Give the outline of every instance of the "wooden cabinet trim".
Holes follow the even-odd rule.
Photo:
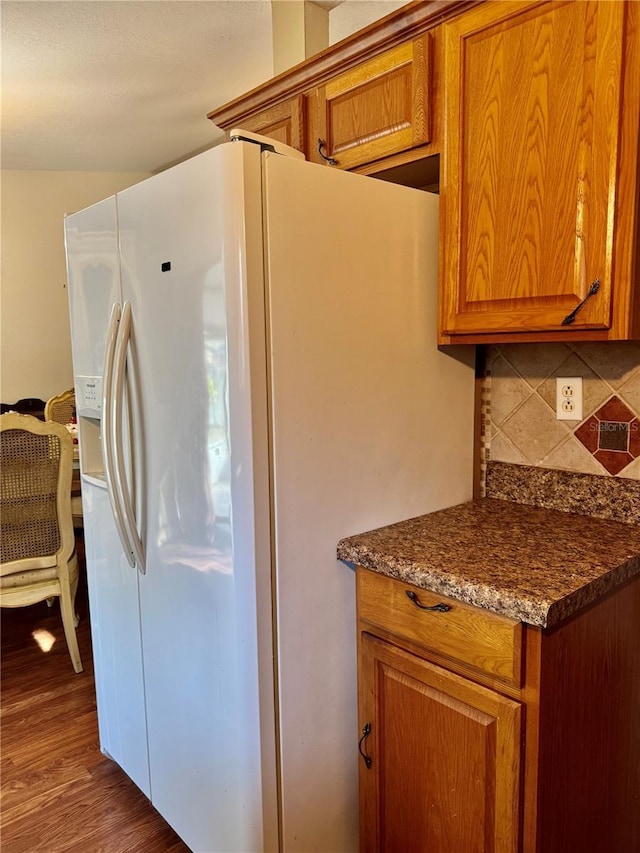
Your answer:
[[[235,99],[209,112],[207,116],[214,124],[226,129],[241,123],[243,119],[295,95],[299,95],[326,83],[332,78],[388,49],[414,38],[482,1],[478,0],[426,0],[426,2],[414,2],[383,18],[314,56]]]
[[[612,338],[640,339],[640,229],[640,4],[635,2],[625,3],[625,38],[623,62],[623,88],[620,118],[618,191],[616,199],[615,227],[613,249],[614,300],[612,323]],[[635,198],[630,188],[636,186]]]

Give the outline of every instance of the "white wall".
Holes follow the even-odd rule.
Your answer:
[[[309,0],[271,0],[272,14],[273,62],[275,75],[285,71],[327,47],[329,36],[329,12],[324,8]]]
[[[3,170],[1,192],[2,213],[1,232],[2,249],[0,302],[1,310],[1,340],[0,399],[10,404],[23,397],[39,397],[43,400],[73,385],[64,248],[63,215],[79,210],[148,176],[143,173],[33,171]]]
[[[329,11],[329,43],[332,45],[360,29],[389,14],[406,4],[409,0],[349,0],[345,0],[339,5]]]

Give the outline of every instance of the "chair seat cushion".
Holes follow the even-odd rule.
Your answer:
[[[23,572],[18,572],[0,577],[0,589],[11,589],[28,585],[50,581],[55,581],[58,577],[58,571],[56,567],[51,568],[37,569]]]

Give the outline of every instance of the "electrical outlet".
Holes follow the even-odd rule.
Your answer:
[[[583,377],[557,377],[556,382],[556,419],[563,420],[581,421],[583,418]]]

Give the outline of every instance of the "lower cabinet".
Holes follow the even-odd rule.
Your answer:
[[[533,627],[359,567],[357,571],[359,713],[360,847],[362,853],[591,853],[633,853],[640,847],[640,575],[606,594],[600,600],[551,628]]]
[[[518,849],[519,777],[522,705],[365,633],[361,636],[360,661],[362,730],[360,743],[361,845],[363,850],[406,851],[510,851]]]

